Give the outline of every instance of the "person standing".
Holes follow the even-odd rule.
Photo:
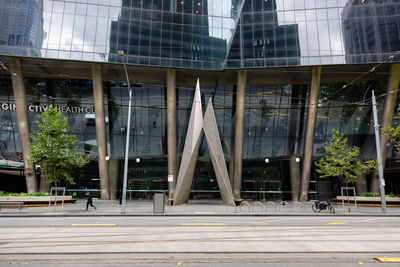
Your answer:
[[[90,191],[87,197],[86,210],[87,212],[89,205],[95,209],[96,211],[96,208],[93,204],[93,199],[91,193]]]

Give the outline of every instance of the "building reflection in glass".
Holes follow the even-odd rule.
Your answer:
[[[228,67],[250,67],[300,65],[300,51],[298,25],[294,23],[282,25],[283,23],[278,21],[278,16],[276,0],[264,1],[252,0],[244,3],[240,21],[230,51],[228,59]]]
[[[14,54],[18,55],[39,57],[41,56],[40,49],[42,46],[44,36],[43,23],[43,1],[5,0],[0,2],[0,23],[1,27],[0,32],[0,54]]]
[[[237,18],[238,10],[242,1],[223,1],[209,0],[181,1],[163,0],[153,1],[146,4],[139,1],[123,0],[122,4],[121,13],[117,21],[111,21],[110,46],[109,62],[119,62],[120,60],[116,55],[116,50],[123,50],[128,57],[127,61],[132,64],[155,65],[190,68],[221,69],[225,61],[228,49]]]
[[[351,63],[378,62],[385,60],[392,52],[400,50],[399,30],[400,0],[383,1],[373,0],[242,0],[154,0],[150,1],[130,0],[71,1],[51,0],[2,0],[0,4],[0,54],[5,55],[25,56],[103,62],[120,62],[115,51],[124,50],[128,63],[141,65],[199,69],[252,68],[274,66],[322,65]]]
[[[349,0],[342,12],[342,19],[344,38],[344,44],[346,55],[346,63],[382,62],[388,58],[393,52],[400,50],[400,25],[399,21],[400,7],[400,1],[396,0],[390,1],[366,1],[363,3],[358,0]]]

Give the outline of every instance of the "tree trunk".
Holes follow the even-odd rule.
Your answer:
[[[54,212],[56,212],[56,208],[57,196],[58,191],[57,188],[57,183],[58,182],[54,181],[55,189],[55,193],[54,208]],[[54,167],[53,172],[54,177],[53,175],[54,178],[55,176],[56,170]]]
[[[54,182],[55,186],[55,192],[54,207],[54,213],[56,211],[56,207],[57,197],[57,192],[58,192],[57,188],[57,184],[58,183]]]
[[[350,205],[349,193],[348,188],[348,183],[346,180],[345,184],[346,186],[346,191],[348,204],[348,208],[349,214],[351,212]]]

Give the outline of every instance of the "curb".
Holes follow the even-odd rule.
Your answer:
[[[120,214],[115,214],[1,214],[0,218],[5,217],[237,217],[300,217],[400,217],[400,215],[394,214],[250,214],[246,213],[234,214],[228,213],[230,214],[217,213],[219,214],[186,214],[188,213],[181,214],[177,213],[175,214],[167,214],[163,213],[157,214],[151,214],[147,213],[141,214],[140,213],[134,214]]]

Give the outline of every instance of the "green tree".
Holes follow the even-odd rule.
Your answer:
[[[46,178],[46,182],[53,183],[56,188],[55,198],[57,198],[57,183],[63,181],[67,181],[74,185],[73,177],[69,174],[73,169],[82,167],[88,163],[88,157],[81,154],[78,150],[76,136],[68,133],[71,129],[68,125],[66,118],[62,116],[62,113],[52,106],[49,106],[44,113],[38,116],[40,120],[36,122],[38,126],[39,130],[31,134],[30,135],[33,141],[30,145],[30,151],[28,159],[31,162],[40,165],[42,174]]]
[[[333,128],[333,134],[330,142],[325,143],[326,156],[315,163],[317,168],[316,170],[320,175],[321,178],[335,177],[339,178],[343,183],[344,181],[346,188],[351,183],[357,182],[357,177],[363,173],[369,173],[376,167],[376,160],[369,160],[364,162],[357,159],[359,155],[359,147],[354,146],[350,148],[347,144],[347,138],[344,138],[342,134]],[[346,190],[348,205],[350,203],[348,190]],[[349,207],[349,213],[350,211],[350,205]]]
[[[400,141],[399,143],[400,137],[400,125],[395,126],[397,127],[389,126],[387,126],[381,129],[383,133],[389,140],[388,145],[393,144],[395,144],[394,145],[396,149],[396,155],[399,156],[400,156]],[[400,119],[400,105],[397,110],[398,112],[398,114],[393,118],[396,119]]]

